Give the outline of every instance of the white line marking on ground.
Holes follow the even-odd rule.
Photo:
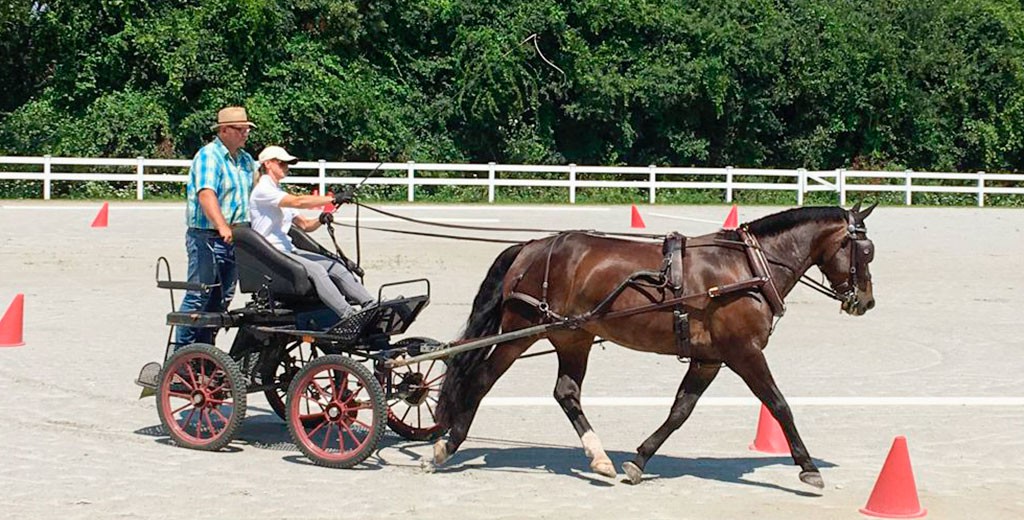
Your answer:
[[[841,407],[862,406],[1024,406],[1024,397],[793,397],[787,399],[788,404],[796,406],[836,406]],[[582,396],[582,406],[609,406],[670,407],[674,400],[670,397],[588,397]],[[488,397],[481,402],[482,406],[499,407],[538,406],[558,406],[553,397]],[[698,406],[714,406],[718,407],[739,406],[756,406],[760,402],[753,397],[705,397],[698,401]]]
[[[647,215],[671,219],[689,221],[704,223],[718,224],[721,222],[717,221],[704,219],[685,217],[652,212]]]

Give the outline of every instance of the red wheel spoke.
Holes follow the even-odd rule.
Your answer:
[[[336,381],[337,377],[332,373],[334,369],[329,369],[328,372],[330,374],[330,386],[332,391],[331,396],[332,394],[332,400],[336,399],[339,394]]]
[[[348,410],[356,410],[373,409],[373,403],[368,401],[361,402],[357,401],[357,404],[354,406],[349,406],[345,408]]]
[[[179,408],[174,410],[170,413],[171,417],[176,415],[181,411],[193,405],[190,400],[189,402],[185,404]]]
[[[171,397],[176,397],[180,399],[185,399],[190,401],[191,399],[191,395],[189,394],[181,393],[170,391],[168,391],[168,395]]]
[[[310,384],[314,386],[319,394],[323,396],[331,395],[333,398],[333,394],[332,394],[326,390],[316,382],[315,378],[314,380],[311,380]]]
[[[341,423],[345,430],[352,439],[356,444],[356,449],[363,444],[363,440],[360,440],[352,430],[347,424]],[[340,433],[339,436],[340,438]]]
[[[432,419],[436,418],[436,413],[432,407],[431,408],[429,400],[425,400],[424,403],[428,410]]]
[[[365,387],[360,380],[358,387],[353,391],[351,393],[348,397],[342,404],[349,408],[354,408],[347,404],[355,400],[358,395]]]
[[[354,418],[349,422],[352,424],[357,424],[363,427],[368,431],[371,431],[372,429],[371,425],[363,422],[356,418]]]
[[[185,421],[184,427],[186,427],[190,424],[194,415],[196,411],[196,408],[193,408],[189,413]]]
[[[326,425],[330,425],[329,421],[324,420],[320,421],[319,425],[311,431],[306,434],[307,438],[312,439],[316,432]],[[300,421],[304,421],[308,416],[304,417],[300,417]],[[320,417],[325,417],[322,413]]]
[[[330,433],[331,425],[333,425],[333,423],[328,423],[328,427],[325,433],[323,441],[320,446],[322,450],[326,450],[327,449],[327,445],[330,437]]]
[[[405,412],[401,418],[400,421],[404,423],[406,420],[412,409],[412,407],[407,407]]]
[[[324,404],[322,403],[318,400],[317,399],[305,394],[300,395],[304,400],[313,402],[314,403],[320,408],[322,413],[325,408]],[[310,411],[308,405],[307,407],[307,412]]]
[[[221,429],[216,427],[212,421],[212,415],[210,411],[211,410],[207,410],[206,417],[208,426],[210,427],[211,437],[214,437],[220,434]]]
[[[191,381],[191,385],[186,382],[190,388],[190,389],[194,391],[198,385],[198,383],[193,367],[191,366],[191,362],[186,361],[184,365],[187,370],[189,377]]]
[[[422,386],[428,387],[433,386],[434,383],[439,380],[444,378],[446,374],[442,373],[433,379],[422,383]]]
[[[211,410],[216,413],[225,424],[226,425],[229,421],[228,417],[226,417],[220,412],[219,408],[214,408]]]

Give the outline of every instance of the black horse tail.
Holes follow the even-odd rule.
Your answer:
[[[525,244],[516,244],[500,253],[489,269],[474,300],[471,313],[460,339],[473,339],[497,334],[500,329],[503,307],[502,303],[503,279]],[[457,404],[461,398],[468,395],[466,385],[474,380],[474,376],[486,359],[492,348],[485,347],[459,353],[448,359],[446,374],[439,397],[437,417],[441,424],[450,425],[450,413],[461,408]]]

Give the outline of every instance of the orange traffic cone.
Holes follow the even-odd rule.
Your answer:
[[[779,424],[766,407],[762,404],[760,412],[756,436],[754,441],[749,447],[750,450],[757,451],[764,453],[782,455],[791,453],[788,442]]]
[[[631,227],[634,228],[642,229],[646,227],[644,222],[637,209],[636,205],[632,205]]]
[[[894,440],[892,446],[870,496],[866,506],[858,510],[865,515],[886,518],[918,518],[927,515],[927,510],[921,507],[918,497],[917,490],[909,457],[905,436],[897,436]]]
[[[738,219],[737,206],[733,205],[722,227],[725,230],[736,230],[739,226]]]
[[[92,222],[91,227],[96,228],[106,228],[108,225],[108,218],[109,204],[106,201]]]
[[[24,345],[22,333],[23,329],[24,294],[17,294],[13,302],[9,307],[0,321],[0,347],[15,347]]]
[[[332,202],[328,202],[323,208],[323,212],[333,213],[336,209],[333,203]],[[326,195],[333,198],[334,194],[333,191],[328,191]]]

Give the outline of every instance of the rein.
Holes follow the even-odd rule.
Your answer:
[[[418,224],[453,229],[477,231],[517,232],[556,234],[562,233],[566,230],[559,230],[539,228],[518,228],[474,226],[434,222],[405,216],[361,203],[355,201],[356,205],[386,216],[405,221]],[[367,227],[366,229],[395,233],[475,241],[501,243],[521,243],[524,241],[516,241],[475,237],[468,237],[456,235],[446,235],[371,227]],[[594,230],[588,230],[587,233],[596,235],[626,237],[656,240],[661,239],[662,235],[654,234],[619,232],[601,232]],[[358,220],[356,226],[345,225],[349,227],[358,227]]]

